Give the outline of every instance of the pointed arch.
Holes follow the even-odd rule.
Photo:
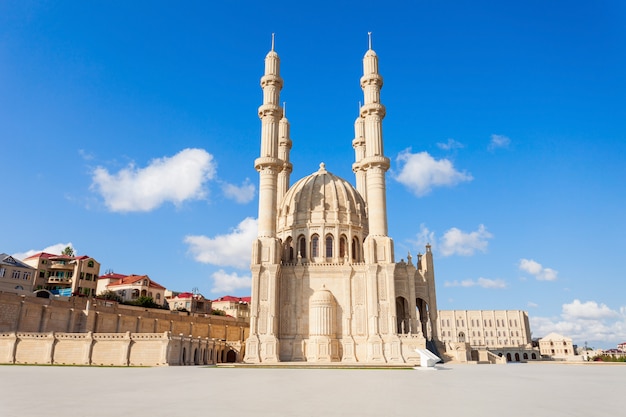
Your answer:
[[[328,258],[332,258],[334,253],[333,249],[334,239],[332,234],[327,234],[325,238],[325,257]]]
[[[298,237],[298,252],[300,257],[304,259],[305,258],[307,253],[306,246],[306,240],[303,234]]]
[[[339,248],[339,257],[342,261],[347,255],[347,239],[345,235],[341,235],[340,239]]]
[[[315,234],[311,237],[311,256],[312,260],[317,257],[319,257],[319,235]]]

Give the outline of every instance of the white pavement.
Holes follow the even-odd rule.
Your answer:
[[[198,416],[398,416],[490,416],[525,417],[591,416],[596,417],[625,415],[626,366],[539,364],[511,364],[507,365],[437,365],[435,370],[281,369],[221,368],[208,367],[116,368],[28,366],[0,366],[0,417],[35,417],[58,416],[91,417],[124,415],[157,417]]]

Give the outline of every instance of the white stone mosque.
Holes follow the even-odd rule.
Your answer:
[[[262,126],[260,156],[254,163],[260,177],[259,194],[258,235],[252,250],[252,287],[250,335],[246,342],[244,362],[257,364],[284,362],[397,364],[418,362],[427,345],[437,334],[437,310],[432,252],[429,245],[414,265],[410,253],[406,261],[395,262],[393,241],[388,234],[386,200],[386,173],[391,163],[384,154],[382,121],[385,116],[385,108],[380,99],[383,79],[378,70],[378,57],[372,48],[370,34],[369,47],[363,59],[363,75],[360,80],[365,99],[355,123],[355,137],[352,142],[356,157],[352,167],[356,177],[356,188],[347,181],[334,175],[321,163],[318,171],[290,185],[290,151],[292,147],[288,122],[279,103],[283,80],[280,75],[280,59],[273,46],[265,59],[265,72],[261,79],[263,102],[258,111]]]

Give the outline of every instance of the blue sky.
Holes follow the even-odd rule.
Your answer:
[[[63,2],[7,1],[0,3],[0,136],[4,198],[0,252],[24,255],[32,251],[58,250],[68,244],[101,262],[103,272],[146,274],[169,289],[185,292],[197,287],[205,296],[248,295],[250,243],[256,232],[258,176],[252,165],[259,152],[260,122],[256,113],[263,97],[258,83],[274,31],[285,85],[280,99],[286,102],[292,137],[293,182],[317,170],[319,163],[353,183],[353,125],[362,96],[359,83],[369,30],[385,82],[381,97],[388,111],[384,123],[385,154],[393,161],[387,178],[389,231],[395,242],[397,261],[433,243],[439,309],[523,309],[529,312],[534,337],[556,331],[596,347],[609,347],[626,340],[626,286],[622,263],[626,249],[626,78],[626,5],[620,1],[505,1],[313,2],[162,2]]]

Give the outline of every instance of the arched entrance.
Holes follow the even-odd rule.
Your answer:
[[[226,363],[235,363],[236,361],[237,355],[235,351],[231,349],[227,352],[226,357]]]
[[[408,302],[404,297],[397,297],[396,300],[397,331],[398,334],[406,334],[412,331],[411,327],[409,311]]]
[[[183,347],[182,352],[182,363],[180,364],[185,365],[187,360],[186,355],[186,349],[187,348]]]
[[[432,336],[429,331],[429,325],[428,327],[429,317],[429,311],[428,304],[425,300],[421,298],[416,298],[416,310],[418,322],[421,326],[421,331],[424,336],[427,340],[431,340]]]
[[[520,361],[520,357],[519,353],[515,353],[515,361],[518,362]]]
[[[511,362],[512,360],[512,358],[510,353],[507,353],[506,356],[508,362]]]

